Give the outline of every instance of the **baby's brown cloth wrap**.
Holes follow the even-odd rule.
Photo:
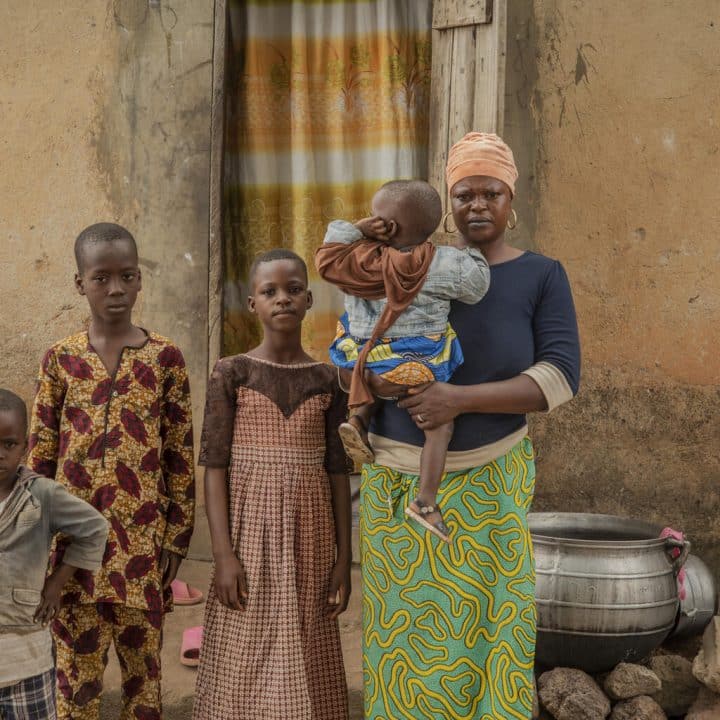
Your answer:
[[[435,248],[430,239],[406,251],[395,249],[380,241],[365,238],[353,243],[326,243],[315,252],[315,264],[320,276],[347,294],[370,300],[386,299],[387,301],[370,337],[361,350],[353,370],[348,405],[353,408],[372,403],[374,399],[364,377],[365,364],[368,353],[411,303],[423,286],[435,253]]]

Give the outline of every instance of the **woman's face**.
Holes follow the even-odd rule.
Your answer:
[[[509,187],[502,181],[488,176],[471,176],[458,181],[452,188],[450,194],[452,214],[458,231],[470,245],[480,246],[493,242],[503,235],[511,209],[512,197]]]

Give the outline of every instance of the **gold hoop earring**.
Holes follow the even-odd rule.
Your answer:
[[[447,220],[452,214],[451,210],[443,216],[442,225],[445,232],[445,233],[449,234],[453,234],[457,232],[457,228],[451,229],[453,230],[448,229],[447,224]]]
[[[516,211],[513,209],[511,209],[512,214],[514,222],[511,225],[509,221],[506,223],[506,227],[511,230],[515,228],[517,225],[518,219]]]

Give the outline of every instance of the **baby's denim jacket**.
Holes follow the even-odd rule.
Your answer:
[[[388,330],[385,336],[393,338],[421,336],[446,332],[451,300],[457,300],[471,305],[480,301],[487,291],[490,283],[490,271],[486,260],[479,250],[472,248],[460,249],[438,245],[423,287],[410,305]],[[385,305],[385,300],[369,300],[345,294],[344,297],[351,335],[358,339],[367,339],[371,336],[377,320]],[[351,243],[362,239],[363,235],[352,223],[342,220],[334,220],[328,226],[324,243]]]

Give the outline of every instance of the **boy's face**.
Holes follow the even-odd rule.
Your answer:
[[[16,471],[21,462],[26,449],[26,429],[24,420],[14,410],[0,410],[0,492],[10,490],[14,481]]]
[[[389,226],[392,222],[397,228],[399,237],[395,236],[388,244],[392,247],[397,248],[411,247],[423,243],[426,238],[414,236],[408,233],[416,222],[412,212],[411,203],[406,200],[400,201],[390,193],[380,190],[373,197],[371,206],[372,214],[383,218]]]
[[[109,323],[126,321],[130,315],[141,287],[141,275],[135,250],[131,243],[123,239],[108,241],[101,241],[89,244],[84,248],[82,256],[82,269],[75,275],[75,283],[79,293],[87,298],[93,316]]]
[[[251,289],[252,295],[247,299],[250,312],[256,314],[265,328],[281,331],[289,331],[299,327],[313,302],[312,294],[308,287],[307,279],[303,268],[297,261],[290,259],[281,259],[261,263],[256,269]]]

